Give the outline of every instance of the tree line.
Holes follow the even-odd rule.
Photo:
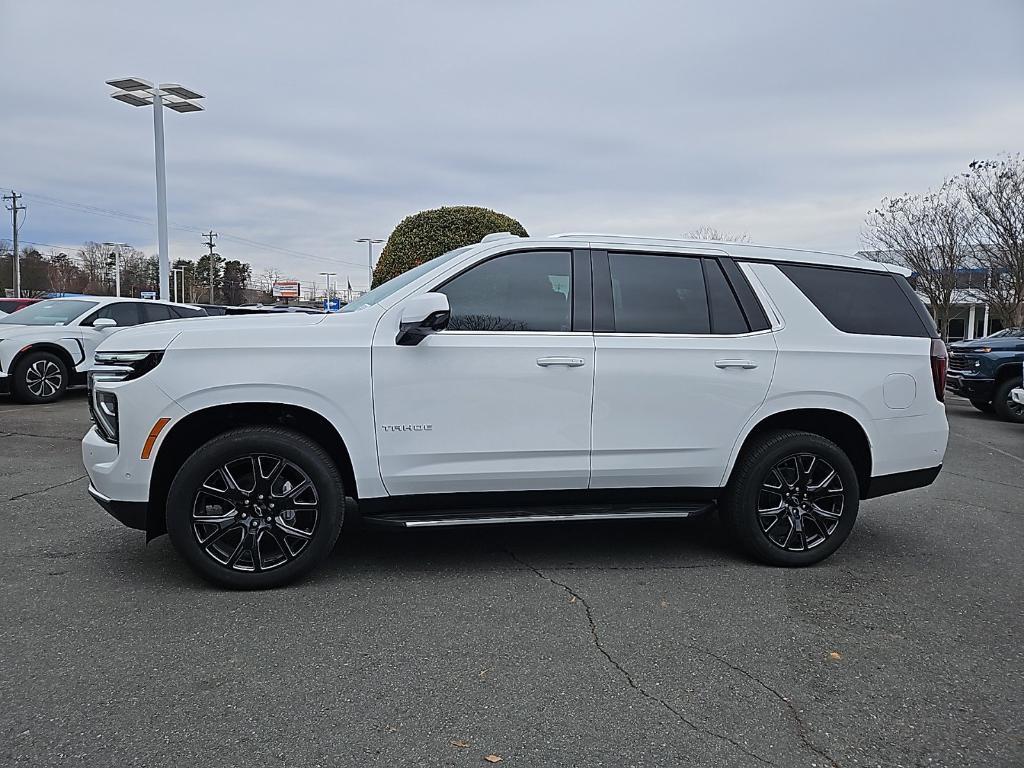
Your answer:
[[[898,263],[914,272],[915,288],[927,298],[941,334],[947,337],[955,290],[963,285],[966,270],[978,270],[979,278],[969,282],[971,289],[1005,327],[1024,325],[1024,155],[1014,154],[995,159],[971,162],[967,171],[945,180],[937,189],[921,194],[907,194],[885,199],[867,215],[863,237],[873,259]]]
[[[87,242],[72,255],[52,248],[48,254],[32,247],[20,248],[21,295],[30,297],[54,293],[65,294],[114,295],[116,288],[116,263],[120,266],[121,296],[138,297],[142,291],[158,291],[159,269],[157,257],[127,245],[109,246],[94,242]],[[250,287],[252,268],[248,262],[226,259],[214,254],[212,278],[214,303],[236,304],[269,300],[269,284],[266,291]],[[172,266],[185,269],[178,273],[178,300],[193,303],[210,301],[211,267],[209,254],[195,261],[179,259]],[[0,295],[13,286],[13,256],[9,242],[0,241]],[[171,289],[174,299],[174,282],[172,274]]]

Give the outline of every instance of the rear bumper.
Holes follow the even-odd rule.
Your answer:
[[[956,395],[970,399],[991,401],[994,389],[994,379],[977,379],[952,373],[948,373],[946,380],[946,389]]]
[[[145,531],[147,527],[147,502],[130,502],[113,500],[100,493],[90,484],[88,492],[99,505],[112,516],[127,527]]]
[[[934,467],[871,477],[862,497],[864,499],[874,498],[930,485],[937,477],[941,471],[942,465]]]

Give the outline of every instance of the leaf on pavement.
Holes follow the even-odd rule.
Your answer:
[[[833,660],[840,660],[842,659],[842,655],[838,652],[837,651],[833,651],[829,654],[829,658]]]
[[[451,745],[460,748],[467,748],[470,746],[469,742],[459,739],[455,739],[450,741]]]
[[[495,763],[502,762],[503,758],[495,754],[491,754],[484,756],[484,760],[490,763]]]

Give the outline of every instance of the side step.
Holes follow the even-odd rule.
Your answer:
[[[531,523],[639,519],[669,519],[694,517],[713,510],[716,504],[709,502],[694,503],[581,506],[560,507],[459,509],[448,512],[406,512],[387,514],[373,514],[361,518],[364,524],[375,527],[407,528],[446,527],[516,523]]]

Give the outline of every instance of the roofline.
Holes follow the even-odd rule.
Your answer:
[[[732,241],[700,240],[684,238],[641,236],[617,233],[591,233],[569,232],[549,235],[549,239],[559,239],[563,238],[584,240],[593,239],[643,243],[652,242],[669,243],[679,245],[687,245],[735,248],[750,248],[780,250],[798,253],[821,254],[865,261],[871,261],[862,256],[819,250]]]

